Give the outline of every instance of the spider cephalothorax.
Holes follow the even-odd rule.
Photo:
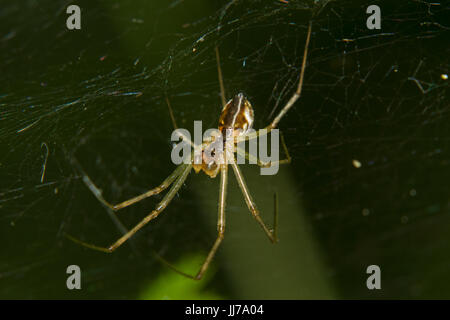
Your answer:
[[[202,171],[206,174],[212,178],[215,178],[220,170],[220,167],[218,159],[223,159],[223,155],[218,153],[222,153],[222,144],[219,145],[216,141],[212,141],[206,144],[204,148],[198,156],[194,155],[192,162],[192,166],[195,172],[198,173]]]

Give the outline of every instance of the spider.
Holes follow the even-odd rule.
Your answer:
[[[243,139],[253,139],[260,136],[262,129],[247,135],[248,131],[252,128],[254,117],[252,106],[244,94],[240,93],[226,103],[218,50],[216,46],[216,58],[221,97],[223,108],[219,120],[218,128],[221,133],[226,131],[224,143],[228,143],[233,146],[232,153],[223,152],[220,162],[208,160],[205,156],[205,150],[211,146],[212,141],[204,142],[201,146],[202,163],[194,163],[193,157],[190,163],[182,163],[158,186],[140,195],[115,205],[108,202],[104,199],[99,189],[95,186],[85,174],[84,180],[100,202],[115,212],[149,197],[160,193],[171,186],[167,193],[152,212],[145,217],[130,230],[108,247],[102,247],[84,242],[66,234],[69,239],[89,248],[108,253],[113,252],[149,222],[154,219],[167,207],[184,183],[193,168],[196,173],[203,172],[213,178],[220,174],[220,185],[218,207],[217,237],[207,256],[196,275],[192,276],[181,273],[196,280],[202,279],[224,237],[225,227],[225,213],[228,172],[228,166],[231,166],[248,208],[267,236],[272,243],[277,243],[277,211],[275,211],[275,218],[274,229],[269,229],[262,219],[254,201],[251,196],[241,171],[234,158],[234,152],[238,153],[249,159],[250,154],[237,147],[237,143]],[[304,74],[313,21],[310,21],[307,34],[299,80],[296,90],[283,108],[266,128],[265,134],[275,128],[283,117],[300,97],[303,85]],[[279,164],[290,163],[290,157],[282,135],[280,135],[286,158],[278,161]],[[258,159],[254,159],[260,167],[269,167],[275,163],[264,163]],[[168,98],[166,98],[173,124],[176,125]]]

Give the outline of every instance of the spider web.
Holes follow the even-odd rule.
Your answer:
[[[170,159],[172,125],[165,99],[169,98],[178,126],[192,130],[194,120],[202,120],[204,129],[215,127],[221,107],[214,48],[219,47],[227,99],[242,90],[255,108],[255,128],[265,127],[288,100],[297,86],[308,23],[312,19],[313,27],[302,97],[280,123],[293,161],[273,177],[261,177],[254,168],[243,166],[249,188],[269,224],[273,210],[272,195],[277,191],[280,201],[280,243],[272,248],[251,218],[230,172],[227,233],[204,290],[229,298],[390,298],[449,298],[450,292],[443,284],[450,280],[450,240],[447,230],[450,223],[449,112],[448,86],[449,62],[449,24],[444,18],[450,8],[447,2],[409,1],[234,1],[78,1],[82,11],[82,30],[69,32],[65,27],[67,1],[5,1],[0,16],[0,56],[2,63],[0,78],[0,264],[0,297],[28,297],[134,298],[166,270],[154,259],[153,250],[171,262],[196,252],[204,256],[215,237],[218,181],[192,174],[164,214],[114,254],[106,255],[77,246],[63,237],[64,231],[91,243],[107,245],[120,235],[120,228],[83,183],[83,175],[74,164],[76,160],[109,201],[120,202],[159,184],[175,168]],[[161,196],[120,211],[118,217],[127,229],[148,214]],[[80,264],[86,289],[75,293],[64,288],[66,266]],[[382,271],[382,289],[374,293],[365,287],[367,265],[378,264]],[[366,7],[376,3],[382,11],[382,30],[366,29]]]

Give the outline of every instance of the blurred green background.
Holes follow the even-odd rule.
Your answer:
[[[266,1],[210,1],[206,0],[142,1],[3,1],[0,17],[0,298],[89,299],[296,299],[449,298],[450,262],[450,223],[449,102],[448,96],[449,50],[448,4],[411,1]],[[182,277],[157,260],[155,252],[187,273],[195,274],[215,239],[219,180],[192,173],[178,195],[162,215],[110,256],[90,250],[64,239],[64,232],[105,247],[121,235],[118,227],[82,181],[82,175],[72,163],[75,158],[109,201],[117,203],[158,185],[175,168],[170,159],[172,125],[164,97],[169,97],[178,125],[192,130],[194,120],[202,120],[204,129],[215,127],[221,110],[214,47],[219,46],[227,96],[243,91],[254,105],[257,129],[266,125],[289,98],[297,83],[309,20],[313,20],[313,30],[302,98],[280,123],[293,161],[274,176],[261,176],[256,166],[243,165],[246,182],[266,221],[272,223],[274,193],[279,196],[279,243],[272,246],[251,216],[230,170],[227,203],[227,227],[224,241],[206,277],[200,283]],[[129,229],[154,208],[160,196],[120,211],[117,217]],[[69,31],[66,27],[66,7],[72,3],[82,7],[81,30]],[[66,266],[79,264],[82,274],[82,291],[66,289]],[[382,30],[366,29],[366,8],[373,3],[381,6]],[[371,264],[380,265],[382,290],[368,290],[366,268]]]

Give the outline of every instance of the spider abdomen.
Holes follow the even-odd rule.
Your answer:
[[[252,127],[254,119],[254,114],[253,109],[250,103],[243,93],[238,93],[233,99],[229,100],[227,104],[224,106],[219,119],[219,129],[222,133],[225,140],[229,138],[225,133],[227,129],[231,129],[232,134],[234,138],[235,138],[248,132]]]

